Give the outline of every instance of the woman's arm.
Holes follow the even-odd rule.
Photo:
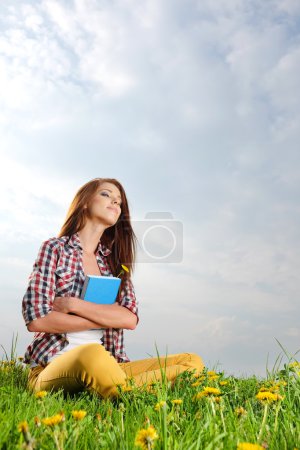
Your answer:
[[[58,249],[53,239],[50,239],[42,243],[32,271],[30,275],[27,289],[22,302],[22,312],[25,323],[27,327],[33,321],[47,315],[52,309],[52,305],[55,295],[55,271],[57,263],[58,253]]]
[[[45,316],[34,320],[30,322],[27,326],[28,331],[33,332],[61,333],[64,333],[76,331],[82,331],[87,330],[93,328],[98,328],[99,324],[81,317],[70,315],[55,311],[51,311]]]
[[[59,254],[59,247],[55,238],[42,243],[31,274],[26,292],[23,298],[22,307],[22,312],[28,331],[34,332],[63,333],[74,331],[81,331],[93,328],[99,328],[99,325],[93,321],[80,317],[60,313],[53,310],[53,303],[55,296],[55,271],[57,267],[57,262]]]
[[[56,297],[53,306],[54,311],[58,311],[61,313],[72,313],[83,318],[94,321],[102,328],[121,328],[133,330],[136,326],[137,322],[137,317],[135,314],[125,307],[121,306],[117,303],[110,305],[97,304],[79,299],[74,297]]]

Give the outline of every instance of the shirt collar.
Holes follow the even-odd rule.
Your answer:
[[[72,235],[69,240],[69,244],[71,247],[78,248],[82,249],[82,248],[78,234],[79,233],[76,233]],[[97,246],[97,251],[98,253],[101,252],[103,256],[108,256],[111,252],[111,250],[99,241],[98,248]]]

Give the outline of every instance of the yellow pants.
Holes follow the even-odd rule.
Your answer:
[[[38,366],[30,369],[28,383],[30,388],[35,392],[42,390],[51,391],[62,389],[66,392],[72,393],[87,390],[96,393],[104,398],[117,396],[118,392],[118,385],[125,386],[129,378],[133,378],[136,386],[148,385],[155,381],[159,381],[165,376],[167,380],[172,381],[181,373],[187,370],[191,370],[196,369],[195,373],[200,373],[204,367],[202,360],[198,355],[191,353],[186,353],[171,355],[165,357],[144,359],[125,363],[117,363],[116,359],[100,344],[94,343],[90,344],[83,344],[53,359],[46,367]]]

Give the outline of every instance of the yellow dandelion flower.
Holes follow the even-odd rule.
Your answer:
[[[46,391],[39,391],[35,393],[35,397],[39,399],[44,398],[46,395],[47,397],[48,392]]]
[[[202,391],[194,395],[193,399],[196,400],[198,400],[206,396],[204,392],[205,391]]]
[[[181,405],[183,402],[183,400],[181,399],[175,399],[171,401],[173,403],[171,404],[177,405]]]
[[[29,429],[28,424],[28,422],[27,421],[23,421],[18,424],[18,431],[23,433],[27,433]]]
[[[117,276],[118,277],[123,274],[124,274],[124,270],[129,273],[129,271],[128,267],[122,264],[121,265],[122,269]]]
[[[139,430],[136,436],[135,440],[135,444],[136,446],[141,448],[144,450],[148,450],[153,448],[155,443],[155,440],[158,439],[158,435],[154,427],[152,426],[147,427],[149,428]]]
[[[213,376],[217,374],[216,373],[215,371],[207,371],[207,375],[209,376]]]
[[[41,419],[41,421],[44,425],[49,426],[54,426],[64,421],[64,415],[63,413],[59,413],[55,415],[47,418]]]
[[[27,421],[23,421],[18,424],[18,430],[21,434],[22,433],[25,443],[24,444],[26,448],[33,448],[34,440],[31,435],[29,431],[29,429]]]
[[[291,368],[296,368],[300,367],[300,362],[296,361],[295,361],[289,364],[290,369]]]
[[[221,392],[218,388],[210,387],[204,387],[203,391],[201,392],[203,392],[205,396],[209,396],[214,395],[212,396],[217,396],[221,394]]]
[[[157,412],[158,411],[163,408],[166,408],[166,401],[161,401],[157,403],[154,408]]]
[[[219,389],[211,387],[205,387],[204,390],[196,394],[194,397],[195,400],[200,399],[204,397],[208,397],[217,396],[221,395],[221,391]]]
[[[239,407],[235,409],[235,413],[238,417],[242,417],[247,415],[247,411],[242,407]]]
[[[237,447],[237,450],[265,450],[264,447],[261,446],[257,444],[254,444],[245,442],[243,443],[239,443]]]
[[[273,393],[269,391],[260,391],[256,396],[256,397],[259,401],[266,402],[271,403],[269,402],[279,401],[283,399],[283,396],[279,395],[280,394]]]
[[[72,413],[72,415],[74,419],[79,421],[80,420],[81,420],[86,416],[87,412],[83,410],[73,410]]]
[[[220,376],[216,374],[214,375],[209,376],[209,381],[213,381],[218,379],[219,377]]]
[[[218,383],[222,386],[226,386],[228,383],[228,381],[224,380],[222,381],[221,381]]]

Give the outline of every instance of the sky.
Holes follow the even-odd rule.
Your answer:
[[[142,244],[138,249],[138,260],[132,279],[139,304],[140,322],[136,329],[125,333],[127,353],[132,360],[165,353],[194,352],[199,354],[207,366],[238,376],[264,375],[299,351],[300,185],[299,139],[300,135],[300,4],[298,0],[76,0],[43,0],[0,2],[0,100],[1,214],[0,269],[1,291],[0,316],[0,344],[9,354],[13,338],[17,335],[17,352],[21,357],[34,336],[26,330],[21,312],[21,303],[35,258],[42,242],[58,234],[70,203],[79,187],[95,177],[116,178],[123,184],[128,198],[133,228],[152,256],[147,259]]]

